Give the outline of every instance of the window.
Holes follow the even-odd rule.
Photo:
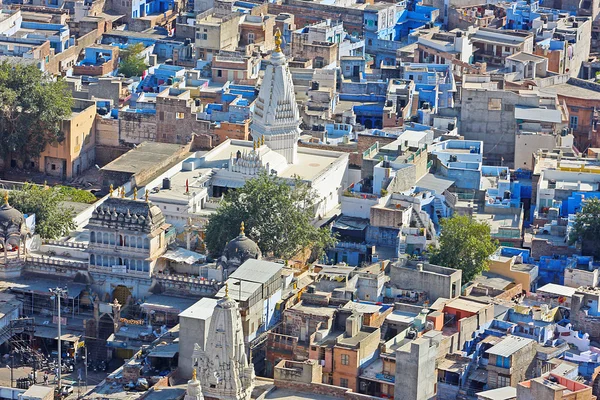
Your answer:
[[[340,378],[340,386],[343,387],[348,388],[348,379],[344,378]]]
[[[217,77],[222,77],[222,70],[217,70]]]
[[[176,119],[184,119],[185,117],[184,113],[182,112],[176,112]]]
[[[255,40],[255,34],[253,32],[249,32],[251,33],[248,33],[248,44],[253,44]]]
[[[496,366],[499,367],[506,368],[510,368],[510,357],[496,356]]]
[[[510,52],[510,47],[506,46],[505,47],[505,52]]]
[[[56,170],[56,165],[55,164],[51,164],[51,170]]]
[[[498,375],[497,382],[497,387],[505,387],[510,386],[510,376]]]
[[[349,365],[349,355],[347,354],[342,354],[341,357],[341,364],[344,365]],[[348,386],[343,386],[346,387]]]
[[[488,110],[493,111],[498,111],[502,110],[502,100],[499,98],[490,98],[488,101]]]
[[[578,116],[570,116],[570,120],[569,127],[572,129],[576,130],[578,126]]]

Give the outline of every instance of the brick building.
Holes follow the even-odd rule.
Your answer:
[[[504,339],[486,351],[489,356],[489,361],[487,367],[488,375],[487,382],[490,389],[509,386],[515,387],[521,382],[532,376],[535,367],[536,343],[533,339],[524,338],[511,335],[507,335]]]

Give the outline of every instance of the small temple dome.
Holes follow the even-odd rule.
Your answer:
[[[229,260],[239,260],[240,264],[251,258],[258,259],[261,257],[261,251],[256,243],[245,235],[244,228],[244,224],[242,221],[240,232],[238,236],[230,241],[226,246],[223,255]]]

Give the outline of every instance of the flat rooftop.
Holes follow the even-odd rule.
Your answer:
[[[142,170],[156,167],[156,165],[168,159],[175,153],[186,147],[182,145],[152,142],[145,142],[124,154],[120,157],[101,168],[102,171],[123,172],[128,172],[134,174]],[[188,153],[189,158],[194,153]]]
[[[312,180],[322,173],[343,156],[348,157],[346,153],[323,150],[320,150],[298,147],[298,163],[289,165],[279,172],[278,176],[284,178],[292,178],[296,176],[306,180]],[[224,168],[229,162],[231,154],[235,155],[239,151],[243,154],[251,151],[253,147],[252,141],[231,140],[228,144],[221,145],[207,153],[209,159],[200,164],[200,168]],[[264,153],[263,162],[269,156],[270,148]],[[263,152],[262,147],[259,152]]]
[[[473,213],[473,217],[478,221],[488,223],[490,226],[492,234],[498,233],[500,228],[513,228],[517,229],[521,227],[521,218],[520,214],[503,214],[479,213]]]
[[[300,311],[304,313],[319,316],[333,316],[338,308],[336,308],[311,305],[304,305],[301,301],[290,309]]]
[[[478,313],[479,311],[484,309],[490,305],[477,302],[462,298],[457,298],[450,301],[445,304],[446,307],[448,307],[460,310],[474,313]]]
[[[265,399],[290,400],[336,400],[337,398],[335,397],[317,394],[318,393],[306,393],[294,391],[287,389],[277,388],[269,392],[265,397]]]
[[[589,85],[589,87],[583,87],[577,85],[569,84],[568,82],[563,84],[558,85],[554,85],[541,90],[551,93],[555,93],[561,96],[593,100],[600,100],[600,85]],[[597,90],[590,89],[590,87],[598,86]]]

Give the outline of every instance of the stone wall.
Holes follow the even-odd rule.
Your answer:
[[[156,133],[157,129],[156,118],[156,114],[152,114],[128,112],[121,112],[119,120],[119,140],[120,144],[131,146],[139,144],[145,141],[156,141]]]
[[[566,244],[562,245],[555,245],[550,241],[546,239],[538,239],[534,238],[531,242],[531,256],[535,259],[539,259],[540,256],[547,255],[571,256],[578,251],[571,247]]]

